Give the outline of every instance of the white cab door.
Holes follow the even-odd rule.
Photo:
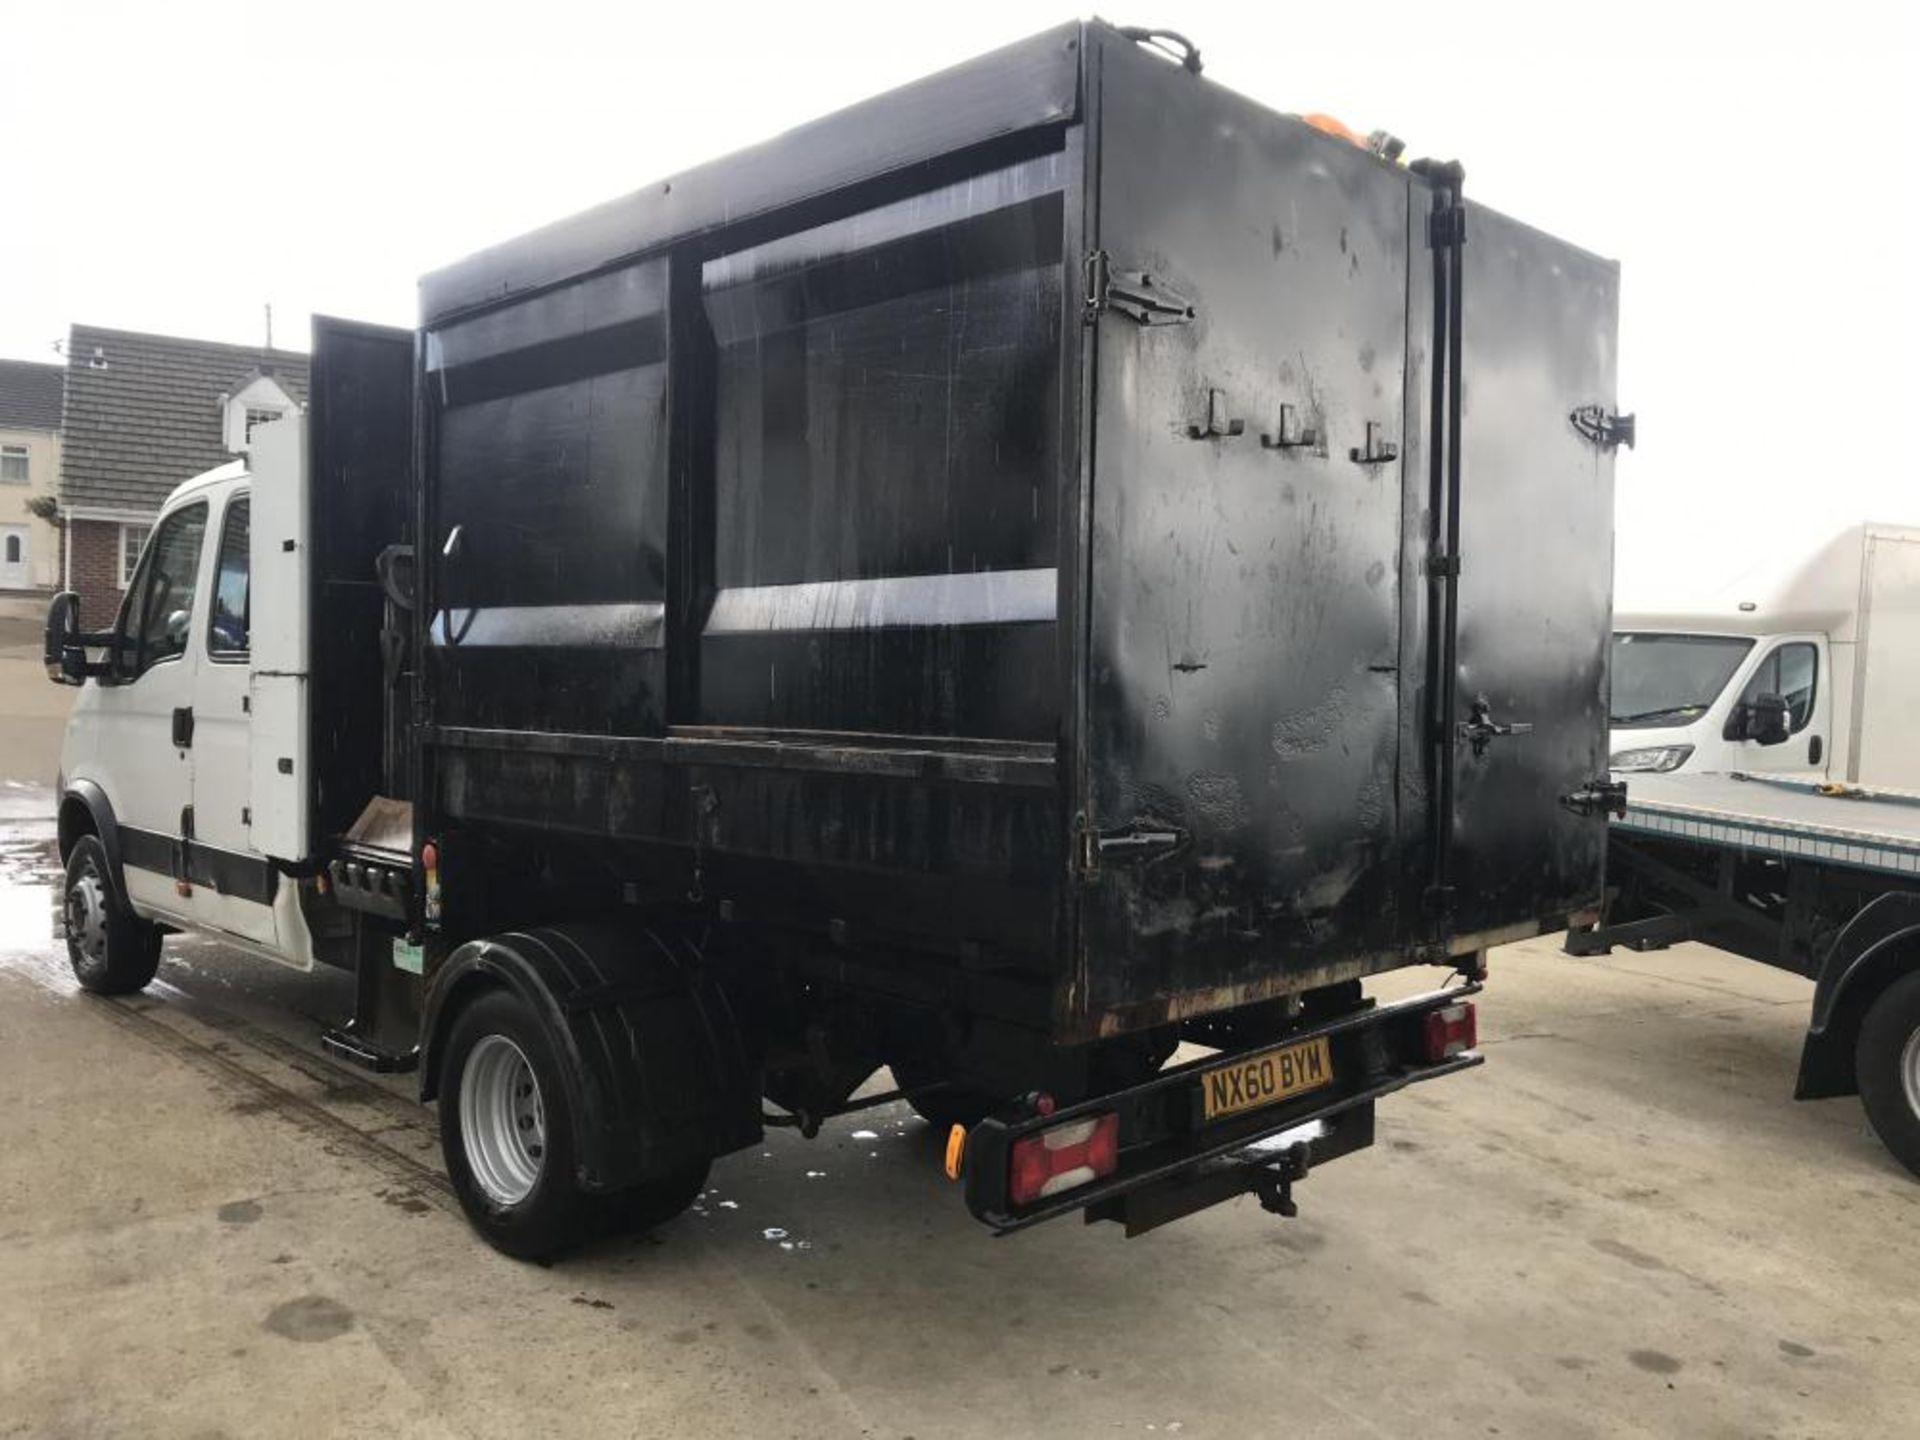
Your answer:
[[[173,918],[191,919],[183,846],[192,798],[192,733],[198,649],[192,642],[210,505],[198,497],[162,517],[146,544],[116,628],[115,676],[99,697],[95,773],[116,813],[126,887],[137,909]]]
[[[1765,695],[1778,695],[1787,702],[1790,732],[1786,741],[1766,746],[1752,739],[1731,739],[1729,769],[1742,772],[1813,776],[1826,772],[1826,753],[1830,744],[1831,682],[1826,672],[1824,645],[1814,636],[1776,640],[1763,652],[1749,673],[1732,713],[1731,726],[1737,726],[1745,706]]]

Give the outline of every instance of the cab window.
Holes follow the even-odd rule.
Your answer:
[[[126,639],[126,660],[136,676],[157,663],[177,657],[185,650],[191,628],[202,543],[207,521],[207,505],[198,503],[174,512],[162,520],[147,543],[130,591],[126,622],[122,631]]]
[[[245,660],[249,652],[249,499],[243,494],[229,501],[223,517],[208,624],[207,649],[210,657],[219,661]]]
[[[1743,705],[1755,702],[1761,695],[1779,695],[1787,702],[1791,732],[1798,733],[1811,722],[1817,690],[1817,646],[1804,642],[1791,642],[1777,647],[1767,655],[1753,673],[1740,698]]]

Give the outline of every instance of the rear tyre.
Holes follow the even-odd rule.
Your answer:
[[[1856,1076],[1862,1101],[1873,1127],[1889,1151],[1916,1176],[1920,1176],[1920,973],[1913,973],[1894,983],[1875,1000],[1864,1019],[1856,1044]]]
[[[109,880],[110,870],[105,848],[97,836],[89,834],[79,837],[68,857],[63,900],[67,951],[76,980],[85,991],[106,996],[138,992],[154,978],[159,963],[162,935],[157,926],[136,916],[116,897]]]
[[[711,1168],[711,1160],[702,1159],[670,1175],[603,1197],[602,1202],[611,1225],[626,1232],[639,1233],[651,1230],[685,1211],[705,1188]]]
[[[544,1260],[593,1235],[603,1214],[593,1198],[580,1189],[576,1176],[572,1116],[558,1052],[540,1019],[526,1003],[507,990],[489,990],[471,1001],[454,1019],[446,1042],[440,1088],[439,1114],[443,1156],[458,1199],[474,1228],[496,1249],[519,1260]]]

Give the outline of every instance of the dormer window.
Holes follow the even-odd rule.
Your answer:
[[[222,397],[224,444],[229,453],[244,454],[248,452],[256,427],[293,413],[298,407],[270,372],[259,369],[241,380],[234,389]]]

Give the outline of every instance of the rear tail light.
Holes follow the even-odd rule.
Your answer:
[[[1055,1126],[1016,1141],[1011,1149],[1009,1167],[1009,1194],[1012,1205],[1019,1206],[1072,1189],[1114,1172],[1117,1167],[1118,1115],[1110,1113]]]
[[[1459,1055],[1474,1048],[1477,1042],[1477,1019],[1475,1006],[1470,1002],[1460,1002],[1428,1013],[1424,1021],[1424,1052],[1427,1063],[1436,1063]]]

